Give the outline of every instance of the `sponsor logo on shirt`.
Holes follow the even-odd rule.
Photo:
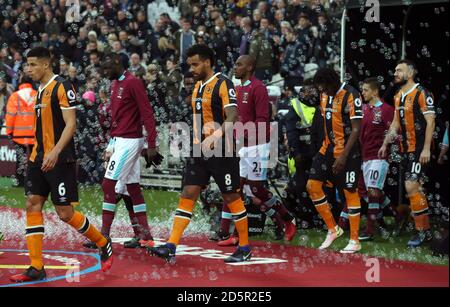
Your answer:
[[[122,99],[123,89],[124,91],[123,87],[119,87],[117,97],[118,99]]]
[[[248,103],[248,98],[249,94],[246,92],[244,92],[243,95],[243,99],[242,103]]]

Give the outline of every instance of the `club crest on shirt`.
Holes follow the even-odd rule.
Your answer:
[[[381,122],[382,117],[382,113],[380,108],[374,108],[373,111],[373,118],[372,123],[376,124],[380,124]]]
[[[211,93],[211,87],[207,86],[206,89],[206,93],[209,94]]]

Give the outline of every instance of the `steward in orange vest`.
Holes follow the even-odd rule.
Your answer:
[[[24,186],[24,180],[26,172],[26,168],[29,154],[34,143],[35,111],[34,111],[37,95],[37,91],[32,88],[31,81],[28,77],[22,76],[19,89],[10,96],[7,103],[5,120],[6,128],[6,134],[11,138],[15,145],[16,153],[16,186]]]
[[[34,110],[37,92],[32,87],[31,83],[23,83],[19,86],[19,90],[13,93],[9,98],[7,104],[5,120],[6,124],[6,134],[11,136],[14,142],[21,145],[32,145],[34,142],[34,132],[35,114]]]

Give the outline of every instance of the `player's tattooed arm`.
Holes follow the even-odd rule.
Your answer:
[[[386,158],[388,153],[388,145],[395,141],[397,137],[397,133],[399,129],[400,125],[399,124],[399,118],[397,112],[396,113],[395,111],[393,120],[385,137],[383,144],[379,150],[378,153],[378,157],[381,158]]]
[[[430,152],[431,143],[433,138],[433,134],[435,130],[435,117],[434,113],[426,114],[424,115],[427,125],[426,127],[425,138],[424,146],[420,156],[419,161],[422,164],[427,164],[430,160],[431,153]]]
[[[224,109],[225,117],[224,121],[220,128],[214,131],[214,133],[206,138],[202,143],[205,151],[214,148],[225,134],[226,139],[228,137],[233,137],[233,124],[237,121],[238,117],[237,108],[236,106],[229,106]]]

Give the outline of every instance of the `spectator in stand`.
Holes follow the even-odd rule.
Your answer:
[[[71,82],[75,89],[75,92],[79,92],[79,88],[85,83],[78,77],[78,72],[76,67],[72,65],[71,65],[68,70],[68,78]]]
[[[189,68],[186,62],[187,58],[186,56],[186,52],[191,46],[195,44],[195,32],[191,28],[191,21],[188,19],[183,19],[182,28],[176,32],[175,37],[175,45],[180,64],[181,69],[184,74]]]
[[[131,56],[131,63],[129,68],[128,69],[129,72],[135,76],[139,78],[143,79],[144,75],[145,75],[146,71],[144,67],[141,63],[141,60],[139,54],[135,53],[134,52]]]
[[[241,40],[239,54],[242,55],[246,55],[249,53],[250,47],[250,43],[252,36],[252,22],[250,18],[251,17],[244,17],[241,21],[241,26],[243,33]]]
[[[182,77],[179,67],[178,67],[176,59],[170,58],[166,60],[166,69],[164,73],[159,74],[159,77],[162,82],[166,84],[166,100],[169,105],[173,105],[179,95],[179,90],[180,84]]]
[[[307,44],[308,43],[310,30],[311,25],[308,14],[301,14],[299,17],[297,27],[296,25],[295,29],[297,32],[299,41],[305,44]]]
[[[256,61],[255,72],[255,77],[260,80],[266,83],[270,82],[273,75],[272,66],[273,50],[269,40],[265,37],[263,29],[259,29],[254,31],[252,41],[251,40],[249,55],[253,57]]]
[[[306,61],[306,57],[303,53],[303,44],[296,38],[298,37],[294,30],[290,29],[286,31],[286,38],[287,44],[285,52],[282,59],[280,71],[281,76],[285,79],[285,87],[286,87],[292,90],[296,86],[301,85],[303,78],[304,68],[304,64]]]

